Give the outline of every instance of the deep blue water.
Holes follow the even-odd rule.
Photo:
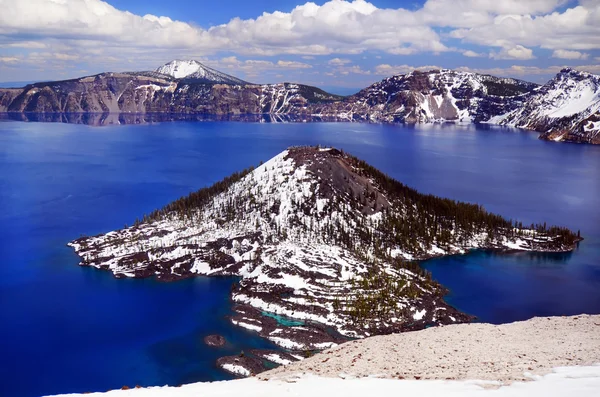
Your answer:
[[[448,300],[460,309],[497,324],[542,315],[600,313],[600,147],[542,142],[532,133],[504,129],[446,126],[415,128],[401,126],[358,124],[274,124],[215,122],[177,122],[142,125],[95,127],[68,124],[0,122],[0,396],[27,396],[71,392],[101,391],[128,385],[160,385],[229,378],[213,365],[216,357],[258,347],[272,347],[249,332],[230,326],[226,318],[230,311],[228,292],[233,279],[197,279],[164,284],[149,280],[115,280],[110,273],[77,266],[78,259],[65,244],[81,234],[91,235],[119,228],[139,216],[240,169],[268,159],[290,145],[317,144],[338,146],[364,159],[407,184],[424,192],[484,204],[487,209],[526,223],[546,221],[580,230],[586,239],[572,255],[494,255],[483,252],[426,262],[434,277],[452,290]],[[203,346],[202,337],[216,331],[231,341],[224,351]]]

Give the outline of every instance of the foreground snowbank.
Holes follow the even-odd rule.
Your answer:
[[[524,374],[546,375],[554,368],[568,366],[589,366],[600,362],[600,316],[580,315],[569,317],[543,317],[515,323],[499,325],[471,323],[430,328],[420,331],[379,336],[348,342],[303,361],[260,374],[259,378],[287,380],[295,376],[307,374],[330,377],[337,377],[342,373],[359,378],[376,374],[383,378],[447,380],[461,380],[480,379],[507,383],[529,379]]]
[[[228,396],[261,397],[300,396],[344,396],[349,397],[410,395],[424,397],[432,396],[491,397],[519,397],[542,396],[546,397],[571,396],[597,396],[600,389],[600,365],[584,367],[565,367],[555,369],[552,373],[542,377],[536,377],[534,382],[520,382],[505,386],[501,386],[496,382],[471,381],[399,380],[369,378],[357,379],[325,378],[308,375],[300,377],[293,381],[262,381],[256,378],[220,382],[191,384],[177,388],[169,387],[157,387],[145,389],[119,390],[102,393],[87,394],[86,396],[121,397],[133,396],[138,397],[161,397],[165,396],[190,397],[209,396],[213,397]]]

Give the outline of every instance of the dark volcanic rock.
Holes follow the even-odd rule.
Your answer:
[[[266,370],[267,369],[262,359],[241,353],[240,355],[222,357],[217,360],[217,366],[230,373],[240,377],[244,377],[253,376]]]
[[[211,335],[207,336],[203,339],[205,343],[209,346],[214,347],[221,347],[225,345],[226,344],[226,340],[223,336],[219,335]]]

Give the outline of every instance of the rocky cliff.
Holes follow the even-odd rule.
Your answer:
[[[353,120],[364,120],[390,122],[427,123],[442,121],[475,122],[485,122],[497,115],[504,114],[521,106],[537,85],[518,80],[498,78],[486,75],[448,70],[434,70],[427,72],[415,72],[391,77],[378,82],[343,101],[320,106],[317,113],[327,115],[335,115]]]
[[[331,120],[418,123],[447,122],[469,122],[498,124],[530,129],[540,132],[542,139],[600,144],[600,76],[565,69],[543,86],[518,80],[451,70],[418,71],[385,79],[372,85],[349,97],[330,94],[315,87],[292,83],[270,84],[250,84],[236,78],[209,68],[195,61],[174,61],[152,72],[106,73],[72,80],[31,84],[21,89],[0,89],[0,112],[33,113],[152,113],[230,115],[269,115],[284,116],[292,120],[321,119]]]
[[[327,93],[315,87],[289,83],[262,85],[209,84],[187,79],[180,80],[162,74],[147,72],[149,73],[106,73],[74,80],[33,84],[20,89],[0,89],[0,111],[6,112],[55,113],[188,113],[221,115],[252,114],[310,114],[309,104],[341,100],[342,97]]]

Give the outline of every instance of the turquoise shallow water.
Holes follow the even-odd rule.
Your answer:
[[[89,235],[113,230],[170,201],[274,155],[291,145],[317,144],[338,146],[364,159],[403,182],[422,191],[485,205],[488,209],[527,223],[544,221],[580,229],[586,240],[571,255],[497,255],[483,252],[429,261],[424,264],[451,292],[448,301],[485,321],[501,323],[542,315],[600,313],[600,147],[543,142],[536,139],[536,134],[511,130],[447,125],[417,128],[401,126],[360,124],[280,124],[217,122],[179,122],[121,126],[95,127],[68,124],[0,122],[0,396],[25,396],[71,392],[101,391],[126,385],[160,385],[229,378],[213,364],[220,354],[232,354],[255,347],[274,347],[248,331],[231,326],[225,316],[230,315],[229,289],[234,279],[196,279],[173,283],[159,283],[152,280],[115,280],[110,273],[77,267],[77,258],[65,244],[81,234]],[[217,331],[231,341],[222,352],[204,346],[201,338]]]

